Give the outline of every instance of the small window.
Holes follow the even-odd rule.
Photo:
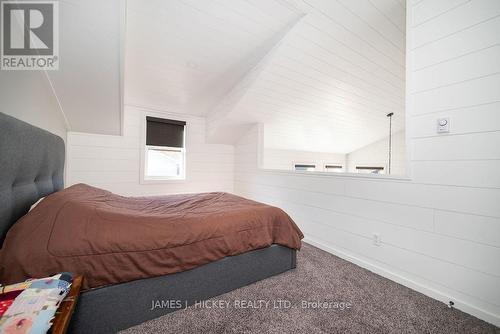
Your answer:
[[[148,116],[146,119],[146,137],[145,160],[145,169],[144,176],[146,180],[185,179],[185,128],[186,122],[181,121],[157,118]]]
[[[327,172],[343,172],[343,167],[342,165],[332,164],[327,164],[324,166],[324,170]]]
[[[314,171],[316,170],[316,166],[313,164],[294,164],[294,170],[297,171]]]
[[[372,174],[384,174],[384,167],[378,166],[356,166],[356,169],[357,173]]]

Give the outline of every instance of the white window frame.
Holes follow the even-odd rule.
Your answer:
[[[329,172],[327,166],[340,166],[340,168],[335,168],[339,170],[335,172],[345,172],[345,168],[344,164],[340,163],[325,163],[323,166],[323,171],[325,172],[332,173],[330,172]]]
[[[185,148],[170,147],[162,146],[155,146],[145,145],[144,168],[144,180],[147,181],[170,180],[185,180],[186,170],[185,166],[186,164],[186,152]],[[180,175],[176,176],[150,176],[146,175],[148,168],[148,150],[167,151],[174,151],[182,153],[182,167],[180,173]]]
[[[354,168],[355,168],[356,171],[355,174],[360,175],[389,175],[385,172],[387,172],[387,165],[385,164],[378,164],[374,163],[376,164],[356,164]],[[383,173],[378,174],[368,173],[361,173],[357,172],[358,167],[360,167],[366,169],[367,169],[371,167],[378,168],[382,168],[383,172]]]
[[[307,162],[306,163],[302,162],[294,162],[292,165],[292,170],[295,172],[305,172],[310,173],[319,171],[318,170],[318,165],[317,163]],[[313,165],[315,169],[314,171],[300,170],[296,170],[296,165]]]
[[[146,167],[148,146],[146,144],[147,122],[146,118],[149,116],[153,117],[171,119],[179,119],[179,115],[177,115],[162,113],[147,112],[142,115],[141,149],[140,174],[140,184],[151,184],[174,183],[183,183],[188,180],[187,169],[188,162],[187,159],[187,155],[188,147],[186,139],[188,137],[189,125],[188,120],[182,120],[187,122],[184,128],[184,148],[182,148],[184,166],[183,173],[181,173],[182,177],[177,176],[175,177],[152,177],[146,176],[147,166]],[[180,148],[160,147],[164,149],[178,149]],[[156,147],[155,145],[150,147]]]

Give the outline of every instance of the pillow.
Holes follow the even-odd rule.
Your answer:
[[[45,197],[43,197],[41,198],[30,207],[29,212],[35,208]]]

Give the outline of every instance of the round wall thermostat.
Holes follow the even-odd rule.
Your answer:
[[[449,118],[439,118],[437,121],[437,132],[440,133],[447,133],[450,131],[449,128]]]

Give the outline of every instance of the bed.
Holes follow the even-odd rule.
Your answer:
[[[301,231],[292,222],[283,224],[289,217],[279,209],[224,193],[214,193],[164,198],[127,198],[85,185],[76,185],[63,190],[64,157],[65,147],[62,139],[50,133],[0,113],[0,243],[2,244],[0,274],[6,281],[44,274],[44,270],[58,270],[83,271],[87,279],[86,290],[82,294],[70,327],[70,333],[105,333],[118,331],[237,288],[294,268],[296,264],[296,249],[300,248]],[[173,230],[157,223],[171,213],[177,208],[178,223]],[[113,262],[99,262],[101,258],[118,252],[119,256],[111,260],[121,264],[110,270],[106,270]],[[151,250],[163,252],[151,257],[153,262],[145,262],[146,258],[133,255],[146,251],[151,254]],[[232,226],[236,226],[222,244],[212,242]],[[241,219],[242,211],[235,210],[239,205],[251,218],[237,224],[229,224]],[[208,230],[202,227],[207,217],[212,217],[216,228]],[[162,236],[155,239],[156,245],[143,249],[155,234]],[[28,215],[30,206],[43,197],[47,197]],[[79,258],[93,255],[92,261],[75,262],[74,258]],[[115,229],[114,225],[127,223],[124,229]],[[29,256],[36,258],[34,262],[24,261]],[[168,211],[164,203],[174,203]],[[26,250],[21,245],[31,239]],[[174,231],[183,237],[170,237]],[[183,239],[184,244],[176,245],[175,241]],[[133,221],[141,223],[140,228],[133,225]],[[158,302],[163,307],[151,307]],[[160,226],[156,234],[154,226]]]

